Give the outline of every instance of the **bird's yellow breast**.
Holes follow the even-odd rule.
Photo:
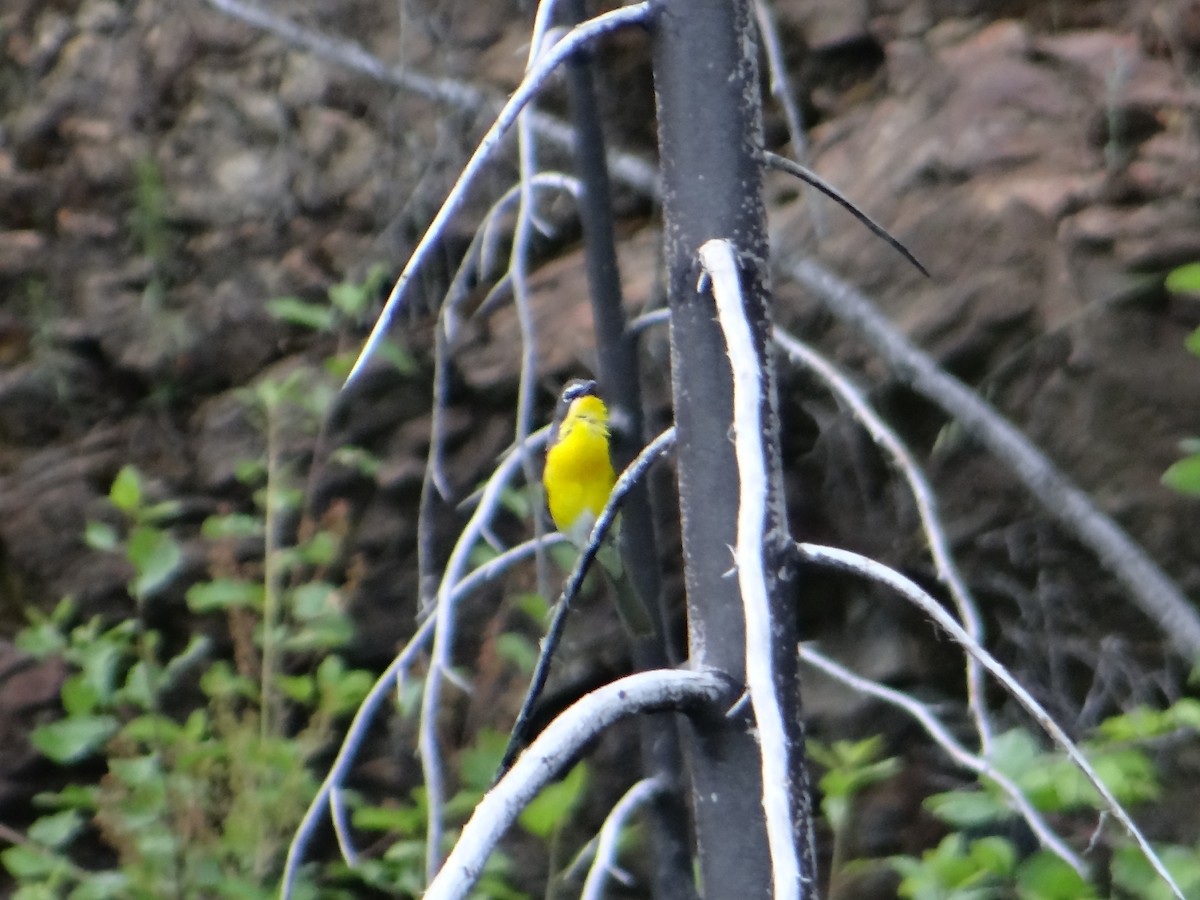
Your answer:
[[[560,531],[571,534],[589,530],[605,505],[615,482],[615,475],[610,458],[607,408],[598,397],[587,395],[574,402],[559,427],[557,439],[547,452],[543,482],[552,519]]]

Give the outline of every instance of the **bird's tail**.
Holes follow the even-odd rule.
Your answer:
[[[611,587],[617,612],[626,628],[635,635],[643,637],[654,632],[654,625],[648,606],[626,571],[619,552],[610,540],[606,540],[599,548],[596,559],[602,568]]]

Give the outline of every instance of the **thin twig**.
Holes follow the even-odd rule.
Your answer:
[[[476,230],[455,280],[461,284],[458,290],[448,290],[443,305],[445,312],[444,327],[452,342],[456,335],[460,319],[458,308],[468,295],[466,277],[474,271],[480,280],[485,279],[492,270],[498,242],[502,233],[500,224],[508,206],[521,197],[521,185],[517,183],[510,188],[495,201],[484,216],[482,225]],[[581,189],[578,180],[564,173],[548,171],[537,173],[528,180],[534,190],[561,190],[577,198]],[[490,292],[488,297],[481,303],[479,313],[485,315],[491,300]],[[460,282],[460,274],[469,260],[472,264]]]
[[[1200,615],[1166,574],[1123,530],[1006,419],[959,380],[943,370],[929,355],[915,346],[878,312],[863,294],[806,257],[783,262],[781,271],[813,292],[833,316],[861,335],[879,354],[902,382],[940,406],[1014,472],[1044,509],[1094,552],[1101,563],[1121,582],[1137,606],[1159,626],[1177,652],[1190,662],[1200,656]]]
[[[207,0],[211,5],[230,16],[259,28],[293,46],[310,52],[316,56],[431,101],[475,114],[497,115],[504,109],[506,97],[469,85],[458,79],[435,77],[407,67],[387,63],[356,42],[334,39],[277,16],[259,5],[238,0]],[[651,162],[629,152],[609,151],[606,156],[612,173],[631,189],[646,195],[656,195],[658,182],[657,167]],[[569,150],[574,143],[574,132],[570,125],[553,116],[538,112],[533,115],[533,126],[541,137],[560,149]]]
[[[603,900],[607,879],[616,867],[618,840],[627,820],[643,806],[664,792],[666,788],[663,782],[656,778],[646,778],[635,783],[614,806],[602,825],[596,843],[593,862],[580,895],[580,900]]]
[[[336,838],[339,849],[345,862],[352,868],[358,864],[358,854],[355,848],[342,796],[342,789],[336,786],[331,789],[329,797],[329,805]]]
[[[1124,827],[1156,872],[1170,888],[1178,900],[1186,900],[1181,890],[1138,826],[1099,776],[1092,765],[1056,721],[995,657],[971,638],[934,598],[907,577],[868,557],[835,548],[806,544],[796,544],[797,551],[803,560],[849,572],[890,587],[925,613],[965,650],[975,656],[982,664],[1066,754],[1097,791],[1112,814]]]
[[[791,359],[817,374],[853,412],[855,417],[892,460],[907,482],[913,496],[939,579],[950,592],[967,633],[982,646],[984,640],[984,631],[977,604],[963,580],[949,547],[937,508],[936,497],[922,469],[898,435],[873,409],[862,394],[843,373],[812,349],[781,329],[775,328],[774,341]],[[987,714],[986,697],[981,666],[975,658],[967,654],[968,703],[975,721],[983,755],[990,753],[991,727]]]
[[[931,277],[929,272],[908,248],[881,225],[876,222],[833,186],[810,169],[791,160],[769,151],[763,151],[764,160],[770,166],[799,178],[832,199],[845,209],[874,234],[894,249],[927,277]]]
[[[574,28],[538,58],[477,146],[443,204],[418,243],[392,289],[376,322],[346,380],[347,385],[351,384],[369,360],[387,332],[409,282],[427,259],[449,221],[465,201],[468,188],[497,149],[503,137],[515,122],[524,106],[535,96],[563,62],[574,53],[599,37],[620,28],[645,22],[653,12],[653,2],[646,1],[602,14]]]
[[[379,677],[356,711],[336,756],[290,843],[280,886],[280,900],[289,900],[305,852],[323,813],[327,808],[333,793],[346,778],[378,708],[393,688],[415,662],[433,634],[437,619],[430,617],[421,624],[415,634]],[[532,556],[539,547],[531,540],[512,548],[479,567],[456,584],[449,598],[449,604],[455,605],[481,587],[494,580],[514,565]],[[565,541],[561,535],[548,535],[541,543],[547,547]]]
[[[419,726],[418,746],[427,797],[427,861],[436,862],[440,856],[443,816],[443,761],[437,734],[437,721],[443,677],[450,671],[455,622],[450,597],[468,563],[469,555],[499,506],[501,493],[531,452],[542,447],[548,435],[548,428],[542,428],[522,445],[513,448],[492,473],[485,487],[479,503],[460,535],[450,555],[439,589],[433,618],[436,626],[430,657],[430,667],[425,680]],[[437,865],[430,865],[427,875],[431,878]],[[533,541],[534,546],[541,547],[541,541]]]
[[[482,870],[486,858],[523,809],[591,740],[622,718],[662,709],[685,710],[690,707],[711,707],[732,693],[730,685],[718,673],[668,670],[654,670],[623,677],[583,697],[556,718],[517,761],[509,773],[479,802],[440,872],[425,894],[425,900],[449,900],[466,897]]]
[[[753,8],[770,75],[769,89],[783,113],[795,161],[803,166],[807,165],[809,149],[803,115],[788,75],[784,48],[772,2],[768,0],[754,0]],[[818,240],[824,237],[825,229],[824,211],[816,196],[810,192],[809,198],[814,230]]]
[[[906,694],[860,676],[845,668],[812,646],[802,645],[799,650],[801,659],[855,690],[902,709],[915,719],[932,739],[960,766],[994,782],[1004,793],[1044,846],[1069,865],[1085,879],[1089,876],[1088,867],[1048,825],[1017,784],[1005,774],[994,769],[984,755],[972,753],[960,744],[927,705]]]

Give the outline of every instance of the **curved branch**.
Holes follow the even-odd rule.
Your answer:
[[[968,589],[954,560],[937,508],[936,496],[919,465],[901,439],[870,406],[857,388],[827,360],[786,332],[777,328],[774,334],[775,343],[794,361],[816,373],[827,386],[851,408],[855,417],[891,458],[909,485],[925,532],[938,577],[950,592],[967,633],[979,643],[983,644],[983,626],[976,602]],[[991,728],[987,715],[982,671],[977,660],[968,654],[967,661],[968,702],[975,721],[982,751],[985,756],[990,750]]]
[[[911,580],[892,569],[868,557],[835,548],[806,544],[796,544],[796,549],[802,560],[852,573],[889,587],[920,609],[965,650],[974,656],[1030,715],[1046,733],[1065,753],[1098,792],[1108,809],[1127,831],[1152,867],[1179,900],[1185,900],[1183,893],[1140,829],[1100,777],[1092,765],[1056,721],[995,657],[970,637],[936,600]]]
[[[984,755],[971,753],[957,741],[928,705],[906,694],[856,674],[812,647],[800,646],[800,658],[829,676],[853,689],[903,710],[915,719],[932,739],[960,766],[992,781],[1002,790],[1045,847],[1065,862],[1083,878],[1089,877],[1088,866],[1051,828],[1014,781],[991,766]]]
[[[936,404],[959,422],[1017,475],[1038,502],[1096,554],[1101,564],[1121,582],[1139,608],[1159,626],[1177,652],[1191,662],[1200,656],[1200,614],[1159,566],[1125,532],[1010,423],[966,385],[943,370],[928,354],[916,347],[882,316],[864,295],[811,260],[800,258],[783,263],[782,270],[814,293],[832,315],[861,335],[884,359],[896,377]]]
[[[430,617],[423,622],[413,637],[378,678],[356,711],[332,765],[307,810],[289,846],[280,888],[281,900],[289,899],[305,851],[325,808],[348,774],[372,720],[381,703],[414,662],[433,634],[436,618]],[[517,563],[533,555],[542,545],[546,548],[566,540],[560,534],[546,535],[542,542],[525,542],[497,556],[459,581],[450,594],[449,603],[455,604]]]
[[[654,2],[645,1],[605,13],[575,27],[538,58],[507,102],[488,131],[480,141],[439,211],[422,236],[392,289],[376,322],[349,374],[343,389],[355,380],[386,334],[409,282],[429,255],[446,225],[465,200],[467,190],[514,123],[525,105],[536,95],[559,66],[574,53],[599,37],[619,28],[646,22],[655,10]]]
[[[668,670],[655,670],[627,676],[586,695],[558,716],[519,758],[514,766],[480,802],[442,868],[424,895],[425,900],[451,900],[467,896],[495,845],[537,793],[573,760],[580,750],[611,725],[624,718],[645,712],[714,706],[723,700],[730,702],[735,689],[716,673]]]
[[[656,778],[646,778],[634,784],[614,807],[606,818],[596,841],[593,860],[579,900],[603,900],[605,884],[609,875],[615,869],[619,837],[626,821],[644,805],[652,801],[667,790],[666,783]]]

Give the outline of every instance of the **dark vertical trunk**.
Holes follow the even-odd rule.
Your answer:
[[[654,63],[659,125],[668,289],[671,318],[672,374],[678,442],[677,454],[689,623],[689,653],[693,666],[715,668],[744,684],[745,627],[736,580],[730,577],[739,501],[737,470],[729,431],[732,420],[732,377],[712,297],[697,290],[699,246],[711,238],[729,238],[751,263],[749,301],[765,316],[767,247],[760,167],[761,115],[755,53],[747,5],[743,0],[666,0],[656,21]],[[762,808],[761,764],[748,703],[731,715],[693,721],[689,753],[703,895],[711,898],[772,896],[771,867]]]
[[[614,413],[613,454],[618,471],[632,460],[645,440],[640,392],[637,347],[633,336],[627,332],[617,260],[604,135],[595,94],[590,58],[581,53],[572,60],[567,73],[575,137],[575,167],[583,188],[580,207],[602,389]],[[692,861],[687,813],[682,798],[681,753],[673,715],[660,713],[639,720],[644,771],[671,786],[654,801],[649,816],[653,846],[653,896],[658,900],[691,900],[696,896],[692,881]],[[636,643],[633,656],[639,670],[669,666],[655,536],[648,491],[644,484],[635,486],[625,500],[622,513],[621,552],[630,575],[656,621],[657,633]],[[573,24],[585,18],[585,0],[569,0],[564,9]]]

